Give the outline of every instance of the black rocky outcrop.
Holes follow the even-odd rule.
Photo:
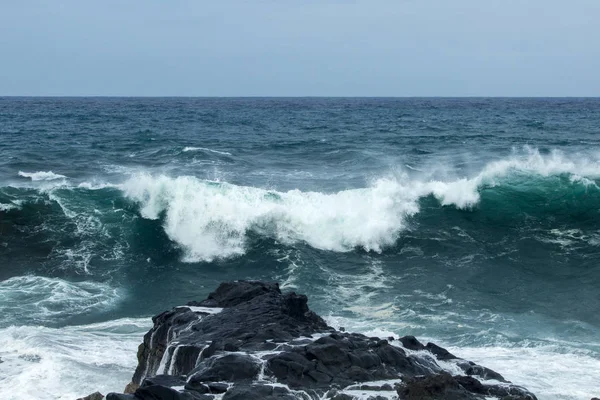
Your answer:
[[[400,399],[405,400],[458,400],[483,399],[493,397],[505,400],[532,400],[536,398],[530,393],[519,387],[511,385],[484,385],[481,381],[470,376],[453,376],[446,372],[442,372],[437,374],[431,375],[411,377],[403,379],[403,384],[398,387],[397,391]]]
[[[512,384],[495,371],[457,357],[431,342],[424,345],[412,336],[384,339],[335,330],[308,308],[306,296],[293,293],[282,293],[277,284],[254,281],[241,281],[222,284],[203,301],[189,303],[153,317],[154,327],[146,334],[138,352],[138,365],[125,394],[109,393],[106,400],[177,400],[212,399],[235,400],[239,399],[308,400],[318,399],[349,400],[357,398],[374,400],[391,399],[425,400],[444,399],[482,400],[491,397],[518,400],[536,400],[535,396],[523,388]],[[463,374],[453,376],[446,371],[449,362],[462,370]]]

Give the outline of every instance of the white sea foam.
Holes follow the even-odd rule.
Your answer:
[[[360,385],[356,385],[342,390],[339,392],[348,395],[357,400],[367,400],[375,398],[381,399],[394,400],[398,398],[394,390],[390,391],[382,390],[379,391],[375,390],[361,390]],[[369,382],[366,384],[372,386],[379,385],[384,385],[386,384],[395,387],[393,386],[401,381],[399,378],[398,380],[376,381]]]
[[[83,326],[73,326],[56,329],[38,326],[27,326],[11,327],[0,329],[0,356],[3,361],[0,365],[0,398],[4,400],[40,400],[45,399],[72,400],[97,391],[105,394],[112,391],[122,391],[130,380],[137,363],[135,354],[144,334],[152,324],[149,319],[123,319]]]
[[[223,155],[227,155],[231,156],[232,154],[228,152],[216,150],[208,148],[200,147],[185,147],[182,152],[187,152],[202,151],[214,153]]]
[[[15,209],[19,209],[19,206],[18,206],[14,204],[0,203],[0,211],[9,211]]]
[[[220,313],[223,309],[224,308],[212,307],[211,307],[189,306],[185,305],[187,306],[180,306],[176,308],[186,308],[190,309],[190,311],[194,312],[212,314],[216,314]]]
[[[557,400],[586,400],[598,395],[600,388],[598,381],[597,371],[600,371],[600,359],[591,356],[582,352],[568,352],[555,345],[541,345],[529,347],[448,347],[449,351],[459,356],[470,360],[502,373],[505,378],[515,383],[526,387],[537,395],[538,399]]]
[[[394,242],[397,232],[404,227],[406,215],[415,213],[418,209],[414,199],[405,199],[395,182],[383,179],[370,188],[349,190],[331,194],[294,190],[286,192],[269,191],[264,189],[203,181],[187,176],[174,178],[144,174],[136,176],[123,185],[126,195],[142,204],[141,213],[144,218],[156,219],[165,212],[164,228],[167,234],[185,250],[187,261],[206,260],[244,253],[246,231],[252,230],[287,243],[303,241],[316,248],[337,251],[348,251],[356,247],[377,251]]]
[[[435,338],[421,337],[417,338],[424,343],[431,341],[442,346],[456,356],[469,360],[498,372],[514,384],[522,386],[534,393],[539,399],[550,400],[587,400],[598,395],[599,388],[596,371],[600,371],[600,359],[597,352],[576,347],[567,342],[531,341],[523,341],[517,344],[507,342],[502,339],[488,346],[453,346],[439,341]],[[397,337],[410,333],[423,328],[400,322],[386,322],[384,328],[376,327],[379,323],[372,320],[348,318],[337,316],[330,316],[325,319],[329,325],[338,328],[343,325],[348,331],[362,333],[368,336],[375,336],[385,338],[390,336]],[[461,370],[452,362],[436,361],[442,368],[454,374],[462,374]],[[597,347],[598,343],[591,343],[590,346]],[[392,345],[401,345],[397,340]],[[425,353],[423,350],[416,353]]]
[[[304,262],[301,257],[298,249],[292,249],[288,248],[284,249],[279,248],[275,248],[270,251],[276,258],[277,262],[287,264],[284,275],[275,277],[275,280],[280,282],[280,289],[297,289],[297,285],[298,271],[304,266]]]
[[[111,287],[107,284],[95,282],[69,282],[61,279],[36,276],[18,276],[0,282],[0,303],[3,311],[0,320],[7,318],[3,323],[33,323],[52,322],[59,318],[64,318],[70,315],[79,315],[108,308],[121,299],[117,289]]]
[[[191,176],[172,177],[142,173],[135,175],[121,186],[126,195],[141,204],[141,213],[144,218],[156,219],[165,214],[164,230],[185,252],[184,261],[211,260],[245,253],[247,231],[252,231],[286,243],[304,242],[315,248],[340,252],[349,251],[355,248],[378,252],[395,242],[403,230],[407,228],[407,218],[419,211],[418,202],[421,197],[434,195],[442,205],[468,209],[478,204],[482,188],[505,184],[503,178],[510,174],[517,174],[522,177],[560,175],[583,177],[589,180],[600,177],[600,163],[583,158],[571,160],[558,151],[545,156],[535,150],[528,149],[526,155],[517,155],[489,163],[476,176],[442,180],[421,178],[400,174],[393,177],[377,179],[369,187],[327,193],[292,190],[286,192],[201,180]]]
[[[537,176],[546,177],[560,175],[568,175],[572,182],[579,182],[589,185],[593,182],[589,179],[600,178],[600,161],[582,157],[572,160],[559,151],[554,151],[547,155],[542,155],[538,150],[525,147],[526,155],[516,154],[507,158],[488,163],[478,174],[470,178],[464,177],[446,181],[435,180],[415,181],[410,186],[422,196],[432,194],[444,205],[453,205],[459,208],[467,208],[476,205],[481,197],[479,191],[482,186],[494,186],[503,184],[501,179],[512,173],[522,174],[530,177]]]
[[[99,190],[107,188],[116,188],[120,187],[118,185],[104,182],[80,182],[77,187],[80,188],[91,190]]]
[[[57,174],[51,171],[47,171],[27,172],[19,171],[18,174],[19,176],[29,178],[33,181],[48,181],[62,179],[66,179],[67,177],[65,175]]]
[[[383,270],[383,265],[380,260],[374,259],[369,261],[368,265],[368,269],[358,274],[354,273],[345,273],[325,267],[325,272],[328,277],[330,295],[326,297],[331,303],[330,308],[335,309],[342,307],[346,311],[351,311],[354,315],[373,319],[386,320],[386,321],[402,312],[392,302],[386,302],[380,303],[373,298],[383,292],[389,291],[392,287],[392,283],[395,278]]]

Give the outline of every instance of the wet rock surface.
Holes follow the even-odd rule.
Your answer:
[[[325,398],[339,400],[364,399],[378,400],[387,399],[468,399],[481,400],[486,398],[536,400],[532,393],[507,381],[497,372],[458,357],[432,343],[423,344],[412,336],[385,339],[340,331],[328,326],[323,319],[309,309],[306,296],[293,293],[282,293],[278,284],[254,281],[222,283],[207,299],[161,313],[153,318],[154,326],[145,336],[138,350],[138,365],[126,394],[109,393],[106,400],[268,399],[287,400],[298,399],[309,400]],[[455,365],[462,373],[454,376],[448,373],[448,365]]]
[[[77,399],[78,400],[100,400],[104,399],[104,396],[99,392],[95,392],[87,396]]]
[[[495,397],[504,400],[534,400],[535,396],[523,388],[512,385],[485,385],[479,380],[470,376],[453,376],[446,372],[442,372],[438,374],[405,378],[397,390],[399,399],[412,400],[422,400],[437,399],[442,400],[479,399],[483,400],[490,397]]]

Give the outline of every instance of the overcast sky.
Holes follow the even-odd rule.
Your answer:
[[[395,0],[383,1],[316,0],[214,1],[186,0],[50,1],[0,0],[0,95],[227,96],[600,96],[600,0]]]

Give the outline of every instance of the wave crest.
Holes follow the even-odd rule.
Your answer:
[[[419,212],[419,199],[433,195],[442,206],[453,206],[459,209],[470,209],[479,203],[482,191],[498,186],[536,185],[541,177],[568,175],[571,183],[596,186],[594,179],[600,176],[600,164],[585,159],[571,160],[558,151],[544,156],[536,150],[528,150],[527,154],[488,163],[476,176],[444,180],[414,178],[406,174],[392,178],[377,179],[370,187],[342,191],[335,193],[305,192],[298,190],[284,192],[203,180],[190,176],[170,177],[163,175],[137,174],[121,185],[125,195],[140,204],[142,217],[150,219],[164,218],[164,229],[168,236],[184,250],[184,261],[206,261],[244,254],[248,231],[289,244],[303,242],[318,249],[342,252],[358,248],[379,253],[387,246],[393,245],[407,225],[407,218]]]
[[[46,171],[28,172],[18,171],[18,175],[22,177],[29,178],[33,181],[48,181],[62,179],[66,179],[67,177],[65,175],[57,174],[51,171]]]
[[[398,191],[397,183],[390,180],[379,180],[373,187],[343,191],[331,194],[296,190],[281,192],[214,182],[204,181],[188,176],[174,178],[144,174],[133,177],[123,185],[127,196],[141,204],[141,213],[144,218],[157,219],[164,213],[164,228],[169,237],[184,248],[186,261],[210,260],[244,253],[246,232],[254,231],[286,243],[303,241],[318,249],[338,251],[348,251],[360,246],[366,250],[381,251],[383,246],[393,244],[399,231],[405,224],[404,217],[415,213],[419,210],[414,198],[405,199]]]

